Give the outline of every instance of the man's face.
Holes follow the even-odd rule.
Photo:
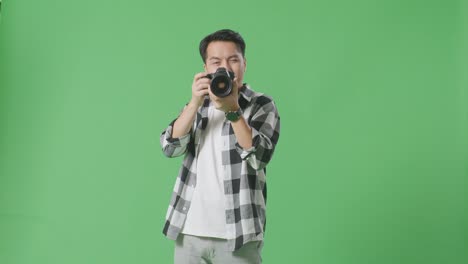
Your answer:
[[[209,43],[208,48],[207,46],[206,61],[204,66],[206,73],[214,73],[219,67],[223,67],[230,71],[234,72],[237,82],[238,87],[241,87],[243,83],[243,78],[246,67],[246,61],[241,52],[237,47],[234,42],[224,41],[214,41]]]

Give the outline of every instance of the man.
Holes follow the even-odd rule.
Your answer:
[[[163,232],[168,238],[176,240],[174,258],[176,263],[261,263],[261,256],[266,220],[265,214],[266,202],[266,167],[272,156],[279,137],[280,127],[280,120],[275,104],[269,96],[255,92],[243,81],[246,65],[244,39],[236,32],[226,29],[211,33],[200,42],[199,50],[204,63],[204,72],[196,74],[193,79],[191,100],[178,116],[161,135],[161,143],[164,154],[170,158],[185,154],[182,167],[177,178],[167,214]],[[215,96],[210,88],[210,78],[206,78],[208,74],[212,74],[222,67],[234,74],[231,93],[225,97]]]

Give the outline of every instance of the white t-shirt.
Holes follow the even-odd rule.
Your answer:
[[[222,164],[222,138],[221,136],[223,123],[225,119],[225,115],[223,111],[218,110],[211,106],[208,110],[208,121],[207,126],[201,136],[201,143],[197,160],[197,180],[192,199],[185,223],[180,233],[198,236],[222,238],[226,238],[225,196],[224,193],[224,170]]]

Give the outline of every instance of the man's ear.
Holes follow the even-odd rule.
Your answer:
[[[247,65],[247,61],[245,57],[244,58],[244,73],[246,71]]]
[[[203,65],[205,72],[207,72],[207,68],[206,63]]]

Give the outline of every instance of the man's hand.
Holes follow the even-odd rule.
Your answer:
[[[224,97],[218,97],[211,92],[211,89],[208,89],[209,95],[216,108],[217,109],[226,112],[232,111],[236,111],[240,108],[238,102],[238,91],[239,87],[237,83],[237,76],[232,82],[233,87],[231,92],[228,96]]]
[[[209,94],[210,79],[204,77],[208,74],[205,72],[200,72],[202,73],[197,73],[194,77],[192,85],[192,97],[189,104],[191,104],[197,107],[201,106],[202,102],[203,104],[204,96]]]

